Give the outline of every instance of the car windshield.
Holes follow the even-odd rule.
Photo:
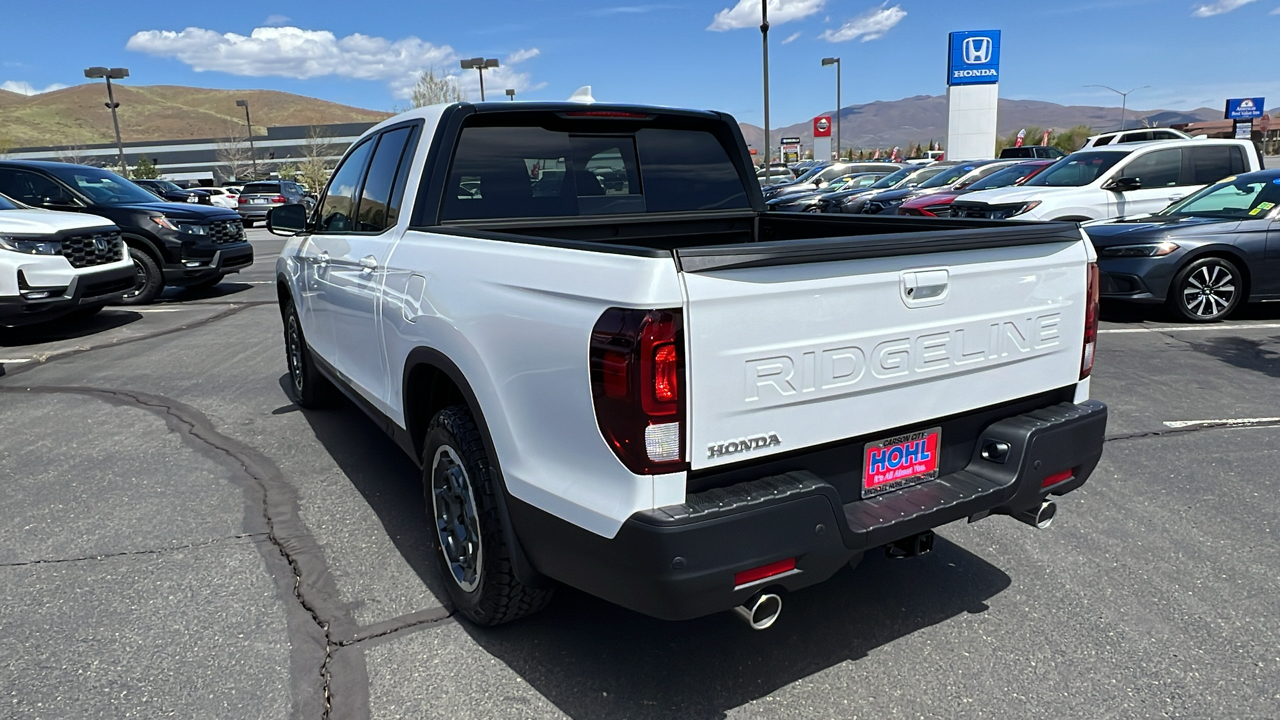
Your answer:
[[[157,185],[167,192],[183,191],[181,187],[172,182],[163,180],[152,180],[151,182]]]
[[[20,207],[4,195],[0,195],[0,210],[13,210],[20,209]]]
[[[952,166],[930,166],[923,168],[914,168],[914,172],[909,175],[903,182],[898,185],[901,187],[917,187],[943,172]]]
[[[908,177],[919,170],[914,167],[904,167],[882,178],[871,186],[870,189],[889,189],[894,187]]]
[[[50,169],[50,172],[64,182],[76,188],[96,204],[107,205],[123,205],[158,202],[156,196],[143,188],[112,172],[98,168],[74,165]]]
[[[943,187],[951,185],[962,177],[978,167],[971,163],[964,163],[943,168],[940,172],[918,186],[922,189]]]
[[[1164,216],[1198,216],[1231,219],[1265,218],[1280,202],[1280,178],[1247,179],[1237,178],[1204,189],[1156,214]]]
[[[968,185],[966,189],[973,191],[1005,187],[1014,185],[1031,175],[1044,166],[1037,164],[1019,164],[1003,168]]]
[[[1128,152],[1078,152],[1064,158],[1026,182],[1024,186],[1063,187],[1078,187],[1088,185],[1127,156]]]

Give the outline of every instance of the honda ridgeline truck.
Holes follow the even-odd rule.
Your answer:
[[[758,628],[772,623],[782,605],[777,593],[817,584],[872,548],[906,556],[927,551],[937,525],[1000,514],[1045,526],[1056,508],[1049,498],[1080,488],[1101,458],[1107,408],[1088,396],[1098,317],[1098,276],[1090,243],[1075,224],[767,212],[735,119],[724,113],[578,103],[463,103],[412,110],[370,129],[346,154],[311,216],[299,205],[281,206],[267,218],[273,232],[292,235],[276,265],[291,392],[299,406],[315,406],[336,385],[422,466],[428,521],[449,591],[460,612],[482,626],[513,620],[546,604],[556,580],[653,617],[679,620],[735,608]]]

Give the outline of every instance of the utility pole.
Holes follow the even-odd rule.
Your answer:
[[[766,149],[765,158],[766,176],[767,178],[767,168],[771,166],[771,151],[769,105],[769,57],[768,34],[769,24],[767,20],[767,0],[761,0],[762,22],[760,29],[762,33],[763,53],[763,83],[764,105],[764,145]]]
[[[254,178],[257,178],[258,174],[256,162],[256,151],[253,138],[248,100],[238,99],[236,105],[244,108],[250,149],[252,172]]]
[[[114,100],[113,89],[111,83],[111,79],[121,79],[129,77],[129,70],[125,68],[109,68],[96,66],[85,69],[84,76],[90,79],[96,79],[101,78],[105,79],[109,99],[105,106],[110,109],[113,122],[115,138],[118,151],[121,174],[128,178],[129,173],[122,142],[117,113],[119,103]]]

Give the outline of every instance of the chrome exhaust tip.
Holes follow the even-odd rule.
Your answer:
[[[779,616],[781,611],[782,603],[780,596],[770,593],[764,593],[756,596],[742,605],[734,608],[733,612],[741,618],[754,630],[765,630],[772,626]]]
[[[1056,513],[1056,504],[1052,501],[1046,500],[1036,507],[1016,513],[1014,517],[1020,521],[1039,529],[1046,529],[1051,525]]]

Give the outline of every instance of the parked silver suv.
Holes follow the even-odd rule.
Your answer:
[[[314,208],[316,202],[314,198],[306,193],[298,183],[286,180],[272,180],[270,181],[251,182],[244,185],[237,201],[237,212],[241,215],[245,228],[252,227],[253,223],[260,220],[265,221],[268,211],[273,208],[288,204],[302,204],[309,214]]]

